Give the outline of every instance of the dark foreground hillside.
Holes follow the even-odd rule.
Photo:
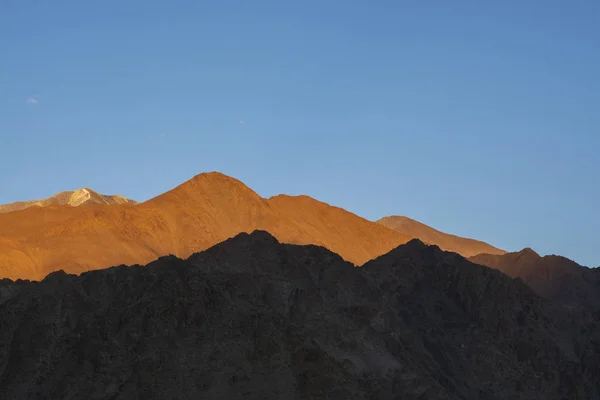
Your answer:
[[[592,315],[568,317],[518,280],[414,240],[357,269],[323,247],[282,245],[266,232],[257,231],[250,235],[244,233],[185,260],[165,256],[147,266],[119,267],[83,273],[80,277],[56,272],[42,282],[0,281],[0,398],[5,399],[478,399],[600,399],[600,330]]]

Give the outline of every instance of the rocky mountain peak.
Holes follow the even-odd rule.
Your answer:
[[[34,206],[43,207],[60,205],[67,206],[76,207],[88,204],[103,204],[107,205],[120,204],[135,204],[135,201],[119,195],[104,195],[86,187],[71,191],[65,191],[41,200],[21,201],[4,205],[0,205],[0,213],[5,213],[22,210]]]

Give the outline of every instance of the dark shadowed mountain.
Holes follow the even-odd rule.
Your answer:
[[[404,216],[389,216],[376,221],[378,223],[410,237],[417,238],[425,243],[438,246],[441,250],[455,252],[465,257],[469,257],[475,255],[483,253],[492,254],[502,254],[506,253],[505,251],[494,247],[484,242],[478,240],[461,237],[439,231],[424,224]]]
[[[122,266],[75,275],[55,271],[40,282],[0,280],[0,398],[25,399],[327,399],[600,399],[600,328],[591,314],[572,317],[540,297],[524,284],[496,270],[471,263],[455,253],[447,253],[414,240],[358,268],[322,247],[281,244],[267,232],[257,231],[250,234],[240,234],[186,260],[167,255],[145,266]]]
[[[542,296],[570,307],[584,307],[594,309],[600,309],[600,269],[584,267],[567,258],[555,255],[541,256],[529,247],[518,252],[501,255],[480,254],[470,258],[470,261],[493,268],[497,269],[512,277],[517,277],[521,279],[535,291]]]

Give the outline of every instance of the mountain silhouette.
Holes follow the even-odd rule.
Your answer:
[[[0,277],[39,280],[52,271],[62,269],[69,273],[78,273],[120,264],[143,264],[164,255],[171,254],[184,258],[242,232],[251,232],[258,229],[269,231],[282,242],[293,244],[313,244],[323,246],[341,255],[344,259],[359,265],[411,239],[412,238],[338,208],[305,196],[278,196],[263,198],[239,181],[217,172],[199,174],[173,189],[146,202],[135,204],[88,204],[77,207],[54,205],[43,207],[32,207],[18,211],[0,214]]]
[[[401,233],[421,240],[426,243],[439,246],[441,249],[458,253],[465,257],[468,257],[483,253],[492,254],[502,254],[506,253],[505,251],[494,247],[484,242],[476,240],[445,233],[437,230],[424,224],[404,216],[387,216],[376,221],[376,222]]]
[[[145,266],[121,266],[88,272],[77,276],[55,271],[40,282],[0,280],[0,398],[13,399],[45,398],[52,399],[131,399],[221,399],[228,398],[293,399],[599,399],[600,385],[600,327],[592,315],[572,316],[537,295],[519,279],[512,279],[499,271],[471,263],[459,255],[413,240],[357,268],[322,246],[282,244],[266,231],[239,234],[185,260],[170,255],[159,258]]]

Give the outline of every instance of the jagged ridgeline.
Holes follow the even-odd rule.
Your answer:
[[[55,271],[40,282],[2,280],[0,284],[0,399],[50,398],[55,399],[566,399],[597,399],[600,385],[600,330],[592,313],[574,317],[536,294],[519,279],[513,279],[498,271],[471,263],[460,256],[414,240],[358,268],[321,246],[282,244],[263,230],[241,234],[183,260],[172,256],[162,257],[145,266],[122,266],[75,275]]]

